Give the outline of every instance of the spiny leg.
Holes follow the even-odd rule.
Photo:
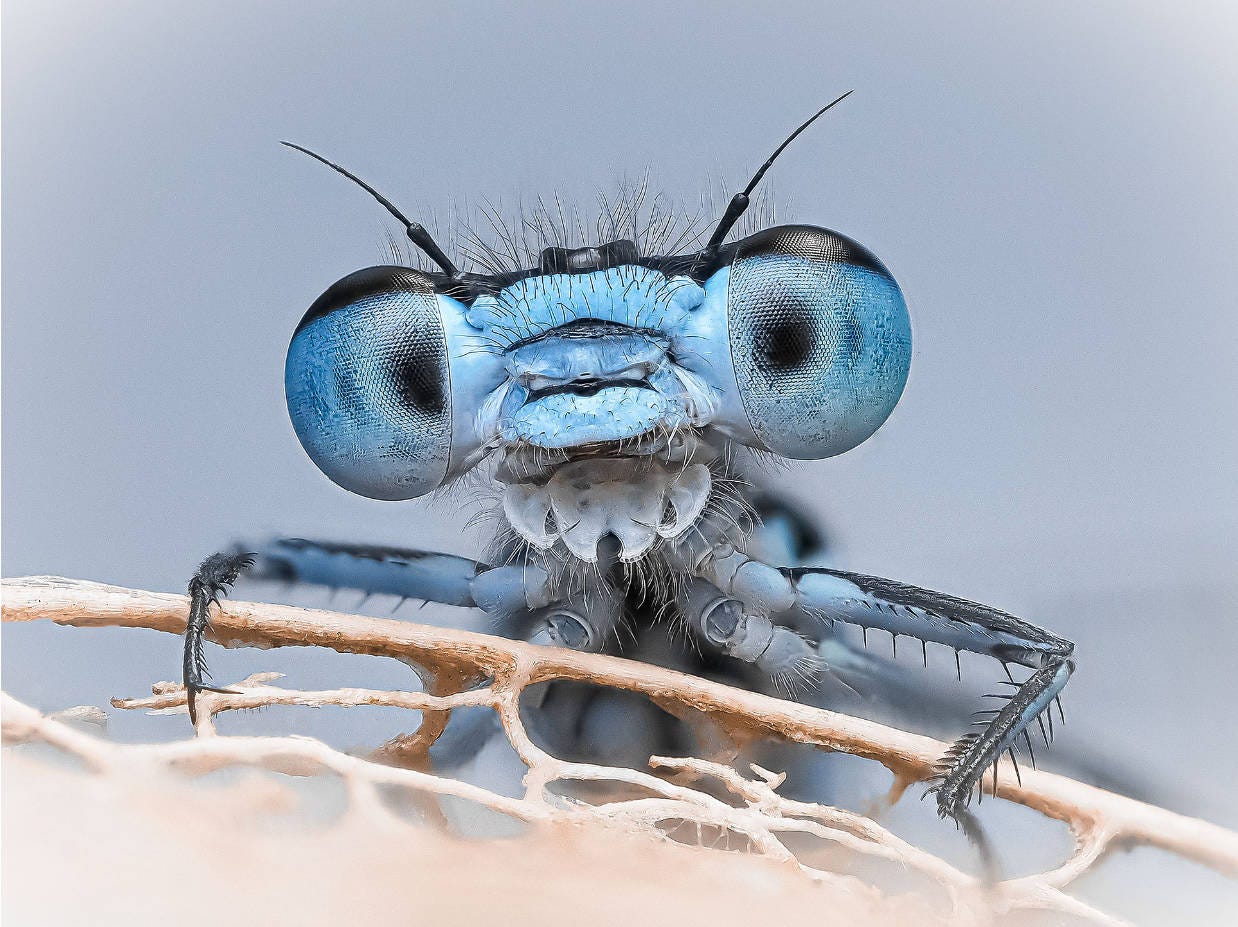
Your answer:
[[[472,593],[472,581],[487,567],[468,558],[442,553],[375,545],[349,544],[284,537],[257,546],[255,576],[323,586],[333,589],[354,589],[370,594],[386,594],[467,607],[476,605]]]
[[[545,570],[534,564],[510,564],[494,567],[461,556],[437,552],[383,546],[340,543],[295,538],[275,540],[257,547],[256,577],[322,586],[331,589],[353,589],[369,595],[385,594],[467,608],[476,608],[493,616],[547,607],[560,597],[559,591]]]
[[[941,781],[935,786],[940,814],[958,821],[983,774],[1008,750],[1012,753],[1020,736],[1030,743],[1026,733],[1056,698],[1075,668],[1070,659],[1074,644],[1002,611],[956,597],[881,578],[823,568],[778,569],[752,558],[729,542],[703,533],[697,543],[681,545],[677,554],[687,569],[726,595],[742,602],[744,612],[759,615],[795,614],[811,620],[833,622],[838,620],[867,629],[883,629],[895,637],[903,636],[991,656],[1005,664],[1017,663],[1033,670],[1031,677],[1015,687],[1005,704],[994,713],[981,731],[965,735],[943,756]]]
[[[874,628],[989,656],[1005,663],[1016,663],[1034,671],[1023,683],[1012,683],[1012,693],[980,730],[961,737],[943,756],[940,781],[934,786],[941,816],[959,820],[982,776],[1006,751],[1013,751],[1020,736],[1047,710],[1073,673],[1072,643],[1004,612],[971,601],[890,580],[836,570],[804,568],[782,571],[796,590],[796,610],[831,621],[839,620],[865,628]]]
[[[211,678],[205,662],[204,636],[209,624],[209,610],[212,605],[218,605],[219,597],[226,594],[238,577],[254,564],[254,555],[250,553],[229,554],[215,553],[203,560],[189,582],[190,607],[184,641],[182,673],[187,695],[188,712],[192,723],[197,721],[196,696],[203,690],[226,692],[232,691],[205,685],[205,679]]]
[[[208,612],[240,574],[253,565],[252,575],[262,578],[417,599],[464,607],[476,614],[486,613],[493,623],[485,629],[540,643],[592,651],[600,650],[617,634],[623,614],[623,595],[598,572],[588,572],[573,582],[553,581],[544,569],[530,562],[491,567],[458,556],[418,550],[282,538],[257,546],[257,554],[216,554],[204,561],[190,584],[191,614],[185,641],[185,677],[191,716],[197,722],[196,694],[207,687],[203,636],[208,626]],[[492,711],[470,710],[460,714],[456,711],[431,749],[432,761],[441,768],[455,767],[469,760],[499,727]]]
[[[185,634],[182,672],[192,721],[197,722],[197,695],[203,690],[224,691],[205,684],[208,676],[203,638],[209,626],[210,610],[241,575],[252,568],[255,576],[397,595],[485,609],[520,606],[537,607],[546,604],[546,577],[536,570],[489,569],[483,565],[453,555],[412,550],[289,539],[258,545],[256,552],[215,553],[203,561],[189,582],[190,608]]]
[[[211,608],[241,574],[252,567],[256,577],[358,590],[367,594],[389,594],[483,611],[504,630],[539,642],[585,650],[600,650],[618,626],[622,613],[622,596],[604,579],[562,590],[541,567],[530,563],[491,567],[463,557],[443,553],[388,547],[295,539],[279,539],[257,546],[256,553],[219,553],[205,559],[190,582],[191,606],[185,641],[183,676],[189,695],[191,714],[196,721],[196,694],[209,687],[203,642]]]
[[[499,630],[542,643],[598,652],[616,629],[622,613],[622,595],[603,576],[603,570],[586,573],[573,582],[552,581],[545,569],[531,562],[493,567],[452,554],[370,545],[347,544],[301,539],[279,539],[258,547],[256,576],[320,585],[334,589],[349,588],[369,594],[386,594],[481,610],[499,622]]]

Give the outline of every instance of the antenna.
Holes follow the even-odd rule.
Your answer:
[[[448,275],[455,279],[461,279],[461,273],[437,245],[427,230],[420,224],[409,220],[388,200],[371,186],[349,171],[305,147],[286,141],[281,141],[283,145],[306,154],[346,177],[361,187],[373,197],[404,226],[409,239]]]
[[[768,169],[788,145],[823,114],[855,91],[849,90],[822,108],[790,134],[759,169],[742,192],[735,194],[704,250],[709,253],[716,252],[727,235],[750,204],[750,196]]]

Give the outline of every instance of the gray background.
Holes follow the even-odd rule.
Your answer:
[[[177,591],[200,556],[234,538],[276,532],[476,552],[481,542],[448,507],[350,498],[316,472],[295,441],[282,401],[282,359],[293,324],[318,293],[339,276],[382,259],[383,213],[356,189],[275,143],[289,137],[346,162],[414,215],[448,217],[458,206],[558,191],[571,202],[648,167],[655,187],[693,202],[712,180],[747,176],[789,128],[843,89],[857,92],[786,154],[769,178],[783,216],[836,227],[870,246],[899,277],[913,312],[916,357],[903,403],[876,439],[839,459],[795,466],[779,481],[836,530],[841,564],[996,603],[1077,640],[1080,669],[1068,692],[1066,744],[1172,806],[1238,825],[1231,661],[1238,639],[1238,586],[1232,572],[1237,521],[1233,263],[1238,250],[1238,181],[1235,177],[1238,16],[1230,3],[840,4],[565,4],[86,3],[8,1],[4,16],[3,574],[49,573]],[[165,635],[5,628],[5,688],[48,709],[130,693],[177,672],[179,642]],[[220,679],[248,666],[241,654],[215,654]],[[298,658],[264,654],[254,666],[287,668]]]

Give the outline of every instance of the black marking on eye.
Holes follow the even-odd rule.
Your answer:
[[[410,268],[393,265],[380,265],[357,271],[344,277],[331,286],[314,302],[298,324],[294,336],[313,322],[331,313],[358,303],[368,298],[385,294],[410,291],[428,293],[433,292],[433,286],[426,276]]]
[[[413,339],[393,360],[391,372],[398,392],[405,403],[426,413],[440,413],[445,407],[445,394],[444,387],[446,378],[443,360],[432,342]]]
[[[812,319],[801,312],[789,312],[778,318],[766,320],[754,333],[756,347],[770,368],[777,371],[792,370],[799,367],[812,355],[816,345],[816,334]]]
[[[841,263],[869,271],[893,281],[891,273],[872,252],[857,242],[840,233],[819,227],[803,225],[784,225],[764,230],[735,243],[735,260],[764,255],[786,255],[824,262]]]

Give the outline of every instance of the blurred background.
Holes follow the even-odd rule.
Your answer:
[[[80,2],[8,0],[3,21],[3,575],[49,573],[178,592],[201,557],[234,539],[279,533],[477,553],[485,539],[440,503],[373,503],[330,485],[300,450],[283,407],[282,358],[295,322],[324,287],[351,270],[383,261],[388,222],[362,192],[276,143],[294,139],[350,166],[413,216],[443,220],[472,205],[554,194],[582,203],[647,169],[653,188],[691,203],[720,179],[745,180],[789,129],[842,90],[857,92],[787,152],[766,180],[781,217],[834,227],[874,249],[901,282],[912,312],[916,354],[903,402],[874,440],[839,459],[797,465],[778,478],[786,492],[831,528],[838,565],[953,592],[1013,611],[1078,642],[1078,666],[1058,747],[1168,807],[1238,827],[1230,665],[1238,640],[1237,361],[1233,275],[1238,246],[1238,13],[1230,2],[981,4],[659,3],[409,4]],[[169,635],[4,627],[3,687],[45,710],[142,692],[150,681],[177,675],[180,643]],[[214,653],[217,679],[274,667],[307,685],[320,671],[309,655]],[[116,736],[183,735],[183,719],[116,718]],[[295,721],[313,734],[332,719]]]

